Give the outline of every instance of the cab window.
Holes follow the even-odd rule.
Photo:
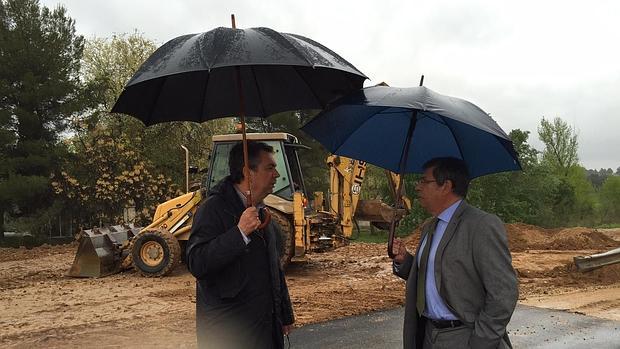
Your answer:
[[[276,162],[276,168],[281,176],[277,178],[274,190],[274,194],[286,199],[292,199],[292,191],[288,168],[286,161],[286,156],[283,145],[281,141],[263,141],[274,148],[274,158]],[[228,142],[224,143],[215,143],[212,158],[211,169],[207,185],[208,190],[229,174],[228,161],[229,154],[232,148],[237,142]]]

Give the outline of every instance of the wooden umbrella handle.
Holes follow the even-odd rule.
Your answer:
[[[270,223],[271,219],[271,215],[270,211],[266,206],[263,210],[264,214],[263,220],[262,220],[260,225],[259,225],[258,229],[262,229],[264,228]]]

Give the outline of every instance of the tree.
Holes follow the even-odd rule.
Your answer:
[[[574,193],[574,201],[570,215],[565,221],[564,224],[575,224],[590,225],[594,224],[597,219],[595,209],[596,209],[597,201],[595,190],[592,184],[588,179],[586,169],[580,166],[572,166],[568,172],[568,182],[572,188]]]
[[[620,222],[620,176],[610,176],[604,182],[600,190],[601,203],[602,205],[603,221],[607,223],[616,223]]]
[[[75,119],[73,124],[75,136],[67,140],[71,153],[60,172],[55,175],[54,190],[66,202],[76,208],[73,212],[81,225],[88,226],[120,222],[123,207],[134,206],[142,223],[151,216],[156,205],[181,193],[178,188],[184,187],[184,155],[180,145],[188,146],[192,157],[202,160],[193,163],[205,166],[211,146],[210,136],[218,130],[225,129],[230,122],[226,120],[218,120],[202,124],[177,122],[155,125],[147,128],[138,120],[132,117],[108,112],[128,81],[141,64],[155,49],[155,43],[136,32],[129,35],[121,34],[108,39],[94,38],[87,42],[84,54],[83,73],[85,82],[90,86],[96,87],[93,96],[97,105],[88,112]],[[84,166],[74,166],[77,164],[89,164],[89,170],[84,170]]]
[[[184,179],[183,151],[180,146],[184,145],[189,149],[192,163],[202,168],[206,167],[211,148],[211,135],[219,133],[227,133],[233,130],[230,119],[219,119],[200,124],[187,122],[177,122],[154,125],[147,128],[138,120],[130,116],[108,113],[127,82],[144,61],[156,50],[156,43],[134,30],[134,33],[114,35],[110,38],[96,38],[87,41],[84,56],[84,76],[85,80],[100,88],[97,95],[100,103],[98,111],[89,115],[80,125],[79,129],[93,130],[98,125],[107,129],[116,137],[126,136],[133,140],[132,145],[162,173],[180,184]]]
[[[600,170],[589,170],[591,169],[586,170],[588,180],[590,181],[595,188],[600,189],[600,188],[605,181],[607,177],[612,176],[614,171],[610,168],[606,169],[601,168]]]
[[[80,225],[86,226],[122,223],[122,209],[126,207],[135,207],[138,223],[147,223],[158,204],[181,194],[178,186],[173,184],[171,180],[163,175],[139,154],[131,144],[133,140],[123,137],[112,137],[111,132],[103,128],[92,132],[82,148],[65,163],[61,172],[52,183],[55,192],[65,199],[74,208],[73,212]]]
[[[537,159],[538,151],[528,144],[529,132],[516,129],[508,133],[519,156],[519,161],[524,171],[500,173],[481,177],[472,181],[469,191],[468,199],[471,203],[499,216],[506,222],[523,222],[547,226],[554,223],[550,220],[551,213],[550,200],[552,192],[554,178],[544,167],[539,164]]]
[[[11,215],[24,217],[37,214],[51,206],[53,199],[50,188],[50,176],[64,151],[60,139],[62,132],[66,130],[68,119],[86,107],[82,92],[82,85],[79,78],[80,64],[84,43],[83,36],[76,35],[74,20],[67,16],[65,8],[59,6],[53,10],[40,6],[38,0],[0,0],[0,224],[0,233],[4,232],[4,217],[6,211]],[[32,227],[34,233],[42,227]]]
[[[538,132],[540,139],[545,145],[545,149],[543,152],[543,161],[546,162],[560,174],[567,175],[570,168],[578,163],[578,154],[577,156],[578,146],[577,135],[572,127],[557,116],[551,123],[543,117],[538,128]]]
[[[529,137],[530,131],[525,131],[518,129],[514,129],[508,134],[518,155],[520,164],[524,170],[531,168],[538,164],[538,157],[539,151],[531,147],[527,142]]]

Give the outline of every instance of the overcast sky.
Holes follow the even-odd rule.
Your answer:
[[[561,117],[578,131],[580,163],[587,168],[618,168],[620,164],[620,46],[619,1],[558,1],[542,0],[500,1],[494,0],[458,1],[444,0],[422,1],[416,0],[300,1],[252,0],[246,1],[224,0],[217,1],[199,0],[41,0],[42,5],[53,7],[60,3],[67,8],[69,16],[75,19],[78,32],[88,38],[138,31],[160,44],[182,34],[205,32],[219,26],[230,26],[230,13],[236,14],[237,28],[268,27],[278,31],[303,35],[318,41],[343,56],[372,80],[365,85],[372,85],[384,81],[393,86],[403,87],[418,86],[420,75],[425,74],[424,85],[437,92],[469,100],[491,114],[506,132],[516,128],[531,131],[529,143],[540,151],[543,147],[536,132],[542,118]]]

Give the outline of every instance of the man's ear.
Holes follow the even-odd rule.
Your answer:
[[[442,188],[446,193],[450,193],[453,192],[454,184],[452,180],[448,179],[444,182],[444,186]]]

